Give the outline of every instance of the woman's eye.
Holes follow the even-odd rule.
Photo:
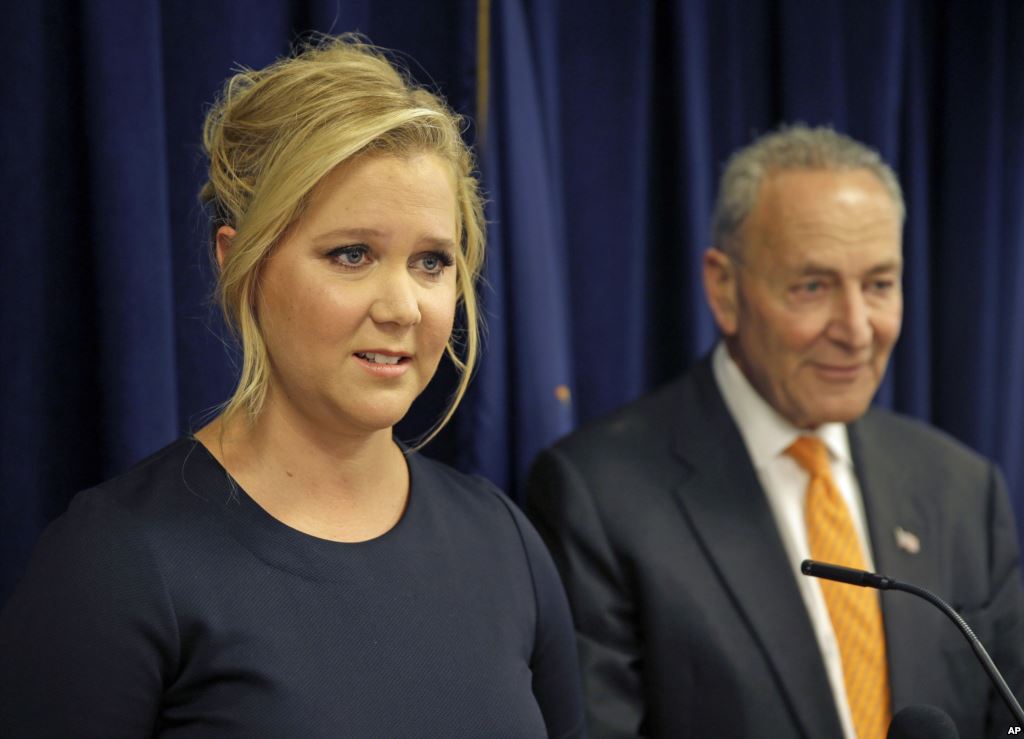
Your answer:
[[[368,260],[368,248],[363,245],[354,245],[337,248],[331,251],[328,255],[331,260],[345,267],[356,267],[363,266]]]
[[[419,268],[430,275],[435,276],[443,274],[444,270],[455,263],[452,256],[445,252],[429,252],[418,257]]]

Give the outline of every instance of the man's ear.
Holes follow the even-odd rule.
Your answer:
[[[237,233],[235,229],[226,225],[218,228],[216,233],[215,242],[215,251],[217,262],[220,268],[223,269],[224,263],[228,253],[232,246],[233,240]]]
[[[736,333],[738,326],[738,285],[737,264],[719,249],[712,247],[705,252],[702,262],[704,287],[708,303],[718,328],[725,337],[730,337]]]

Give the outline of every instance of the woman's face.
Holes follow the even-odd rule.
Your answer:
[[[452,331],[456,304],[456,234],[457,212],[453,175],[450,166],[434,154],[423,153],[402,157],[384,154],[365,155],[341,164],[314,189],[303,215],[288,229],[262,269],[256,311],[270,356],[271,379],[266,411],[278,412],[335,433],[362,434],[391,427],[402,418],[432,377]]]

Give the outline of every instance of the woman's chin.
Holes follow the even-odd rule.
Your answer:
[[[411,407],[411,403],[377,405],[370,408],[348,409],[344,412],[338,414],[337,418],[339,425],[346,428],[371,434],[391,429],[403,419]]]

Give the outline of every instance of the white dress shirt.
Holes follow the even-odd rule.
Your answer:
[[[828,450],[833,477],[849,510],[863,549],[867,568],[873,570],[873,560],[868,536],[862,496],[854,471],[846,427],[840,423],[825,424],[812,431],[800,430],[792,425],[767,403],[751,385],[721,341],[712,355],[713,375],[726,405],[740,432],[774,517],[796,581],[811,620],[825,665],[846,739],[857,739],[846,695],[840,654],[830,618],[817,579],[800,575],[800,562],[810,557],[803,507],[810,475],[784,452],[799,435],[814,435],[821,439]]]

